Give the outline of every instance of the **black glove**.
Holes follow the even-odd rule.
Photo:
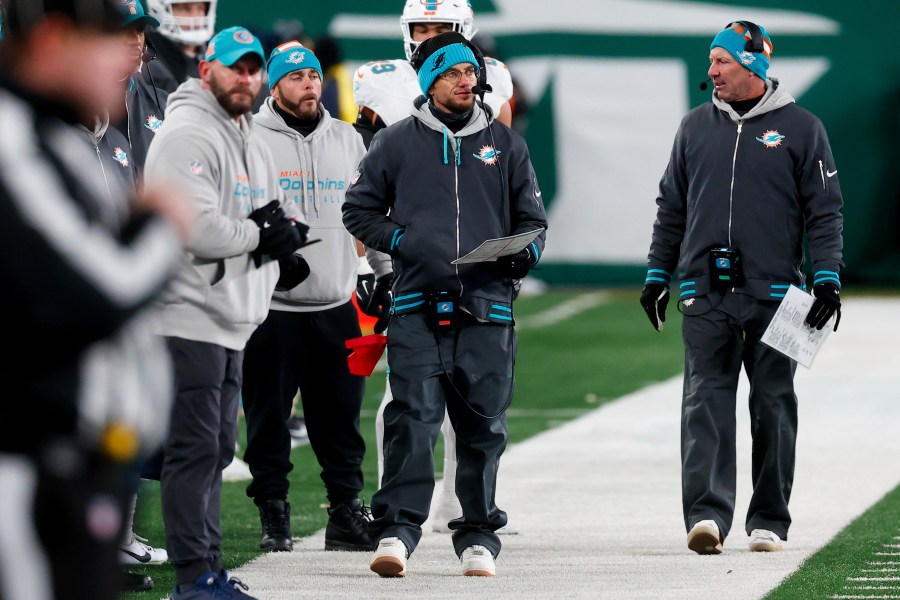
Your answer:
[[[275,288],[276,291],[289,291],[307,279],[310,274],[310,268],[306,260],[300,255],[292,254],[287,257],[279,259],[280,275]]]
[[[643,288],[640,299],[640,303],[654,328],[658,331],[662,331],[665,320],[665,312],[669,299],[669,291],[667,287],[663,285],[655,283],[648,283]]]
[[[815,299],[814,303],[806,317],[805,322],[811,327],[820,331],[836,312],[837,316],[834,327],[834,331],[837,331],[840,320],[841,314],[840,288],[832,283],[821,283],[813,287],[813,294]]]
[[[525,277],[536,262],[530,250],[526,248],[515,254],[498,257],[497,264],[506,276],[515,279],[521,279]]]
[[[263,263],[263,257],[267,255],[274,259],[280,259],[290,256],[295,251],[307,243],[308,226],[287,218],[279,205],[278,201],[272,201],[264,207],[252,211],[248,218],[256,223],[259,228],[260,234],[259,244],[255,250],[251,253],[257,267]]]
[[[388,273],[375,280],[373,275],[363,275],[358,277],[357,294],[358,305],[364,314],[379,318],[374,327],[374,333],[382,333],[386,328],[391,317],[392,297],[392,288],[394,277],[393,273]]]

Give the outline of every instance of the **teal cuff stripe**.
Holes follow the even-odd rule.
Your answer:
[[[512,312],[512,310],[513,309],[498,305],[492,305],[491,309],[494,309],[506,312]]]
[[[653,281],[660,282],[664,284],[668,287],[669,283],[670,283],[669,280],[661,278],[655,277],[647,277],[644,283]]]
[[[787,295],[786,294],[778,293],[770,293],[771,298],[772,297],[779,298],[783,298]]]
[[[814,276],[817,277],[820,275],[832,275],[835,277],[839,277],[839,275],[837,272],[829,271],[817,271]]]
[[[840,280],[834,277],[826,277],[822,278],[819,278],[814,280],[814,285],[817,285],[822,282],[830,281],[834,282],[839,286],[837,287],[841,287],[841,283]]]
[[[695,287],[697,282],[693,281],[687,281],[689,282],[684,282],[680,284],[679,288],[691,287]]]
[[[769,286],[773,289],[787,289],[791,286],[788,284],[773,284]]]
[[[668,278],[671,278],[671,274],[668,272],[664,270],[658,269],[648,269],[648,275],[651,274],[657,274],[655,273],[661,274]]]
[[[531,245],[535,258],[535,263],[539,262],[540,257],[540,253],[538,249],[538,248],[534,242],[532,242]]]
[[[404,230],[403,228],[398,228],[393,234],[391,242],[390,247],[389,247],[391,251],[395,249],[399,243],[399,238],[401,237]]]
[[[691,295],[696,293],[696,290],[690,289],[692,290],[686,290],[680,293],[680,297],[685,297],[683,296]]]
[[[424,304],[425,302],[424,300],[418,302],[406,305],[400,306],[395,305],[394,308],[395,311],[399,311],[408,309],[416,307]]]
[[[494,313],[489,313],[488,317],[491,318],[508,321],[513,321],[512,317],[493,314]]]
[[[395,298],[394,301],[395,304],[400,301],[413,298],[420,297],[424,294],[421,293],[414,293]]]

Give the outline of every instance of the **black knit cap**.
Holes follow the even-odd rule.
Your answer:
[[[122,17],[115,4],[118,0],[3,0],[5,15],[3,26],[4,36],[24,38],[46,17],[54,13],[68,17],[77,28],[113,32],[120,31]]]

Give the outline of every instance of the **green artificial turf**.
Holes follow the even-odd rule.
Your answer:
[[[875,552],[894,552],[900,554],[900,548],[885,548],[883,545],[897,545],[900,532],[900,487],[897,487],[870,509],[840,532],[834,539],[802,563],[801,567],[764,598],[768,600],[803,600],[813,598],[827,599],[835,595],[882,597],[900,597],[900,581],[875,583],[849,582],[848,577],[878,577],[878,573],[862,571],[865,569],[900,569],[900,556],[878,556]],[[893,588],[885,590],[862,590],[844,589],[849,585],[864,585],[885,586]],[[900,576],[896,571],[881,573],[880,576],[896,577]],[[886,562],[895,564],[869,565],[868,562]]]

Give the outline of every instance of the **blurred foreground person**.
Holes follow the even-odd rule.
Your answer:
[[[122,72],[124,59],[116,33],[121,18],[111,0],[16,0],[7,4],[0,58],[0,241],[5,258],[0,269],[4,285],[0,308],[13,317],[6,326],[4,339],[13,349],[0,368],[0,412],[0,597],[4,600],[85,599],[104,600],[118,597],[119,579],[117,558],[130,464],[155,450],[165,435],[171,392],[171,375],[164,347],[152,334],[147,308],[166,284],[180,255],[179,235],[186,239],[189,218],[175,194],[146,195],[132,204],[114,179],[105,183],[90,177],[96,157],[75,126],[107,110],[119,93],[116,75]]]

